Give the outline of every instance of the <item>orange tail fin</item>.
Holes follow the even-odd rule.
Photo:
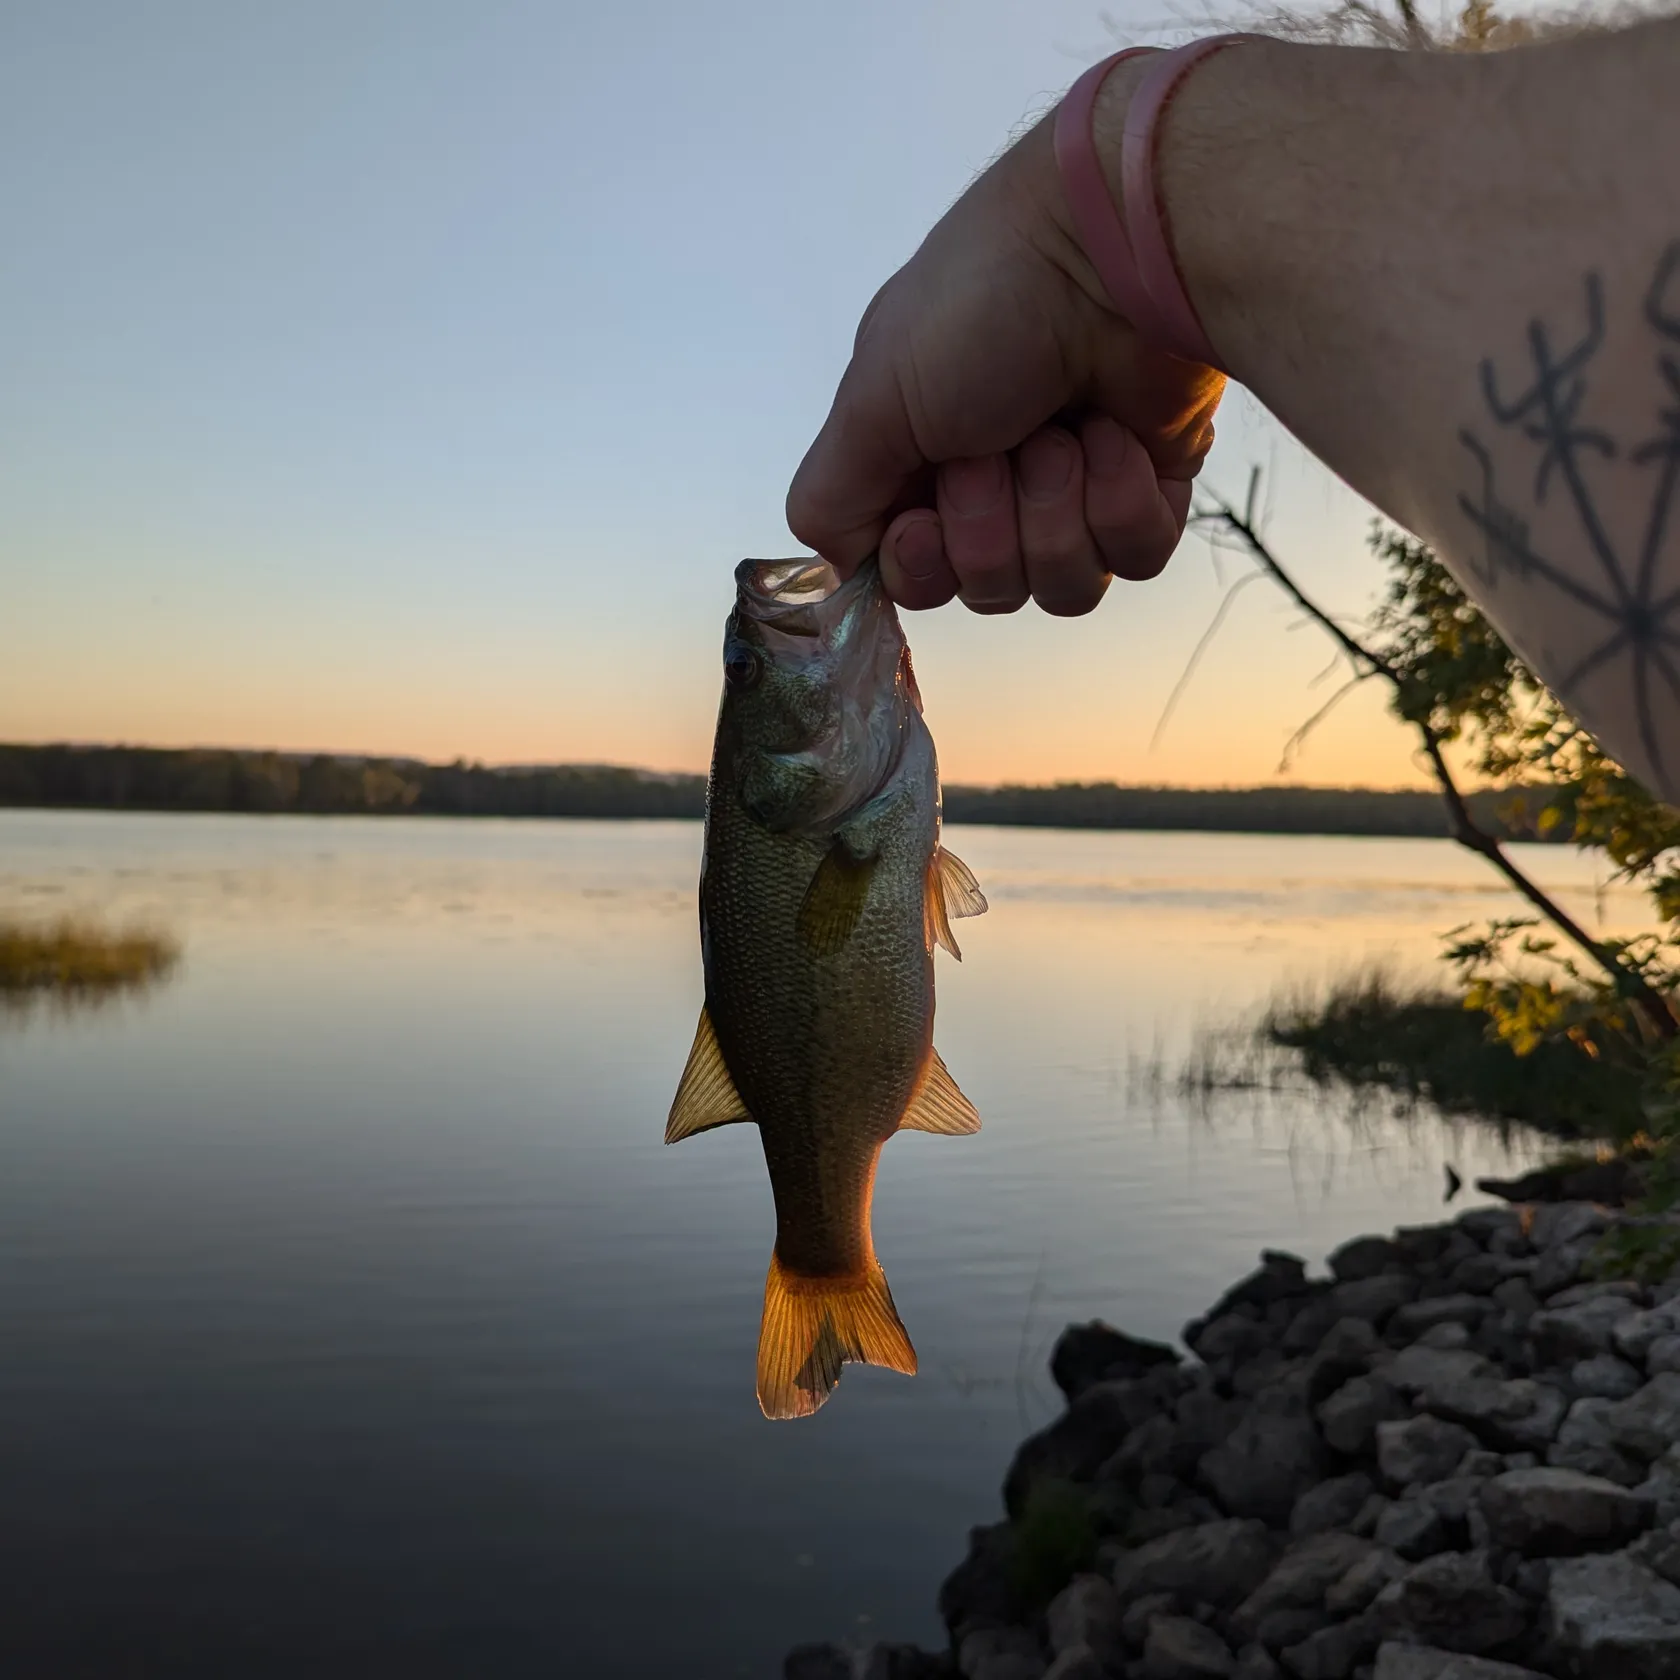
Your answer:
[[[866,1363],[913,1375],[917,1368],[916,1356],[894,1306],[884,1273],[871,1256],[861,1272],[848,1277],[808,1278],[786,1271],[773,1253],[767,1279],[758,1358],[757,1389],[762,1411],[770,1418],[809,1416],[821,1407],[837,1385],[844,1362]]]

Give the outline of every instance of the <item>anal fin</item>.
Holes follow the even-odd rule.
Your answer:
[[[773,1253],[767,1278],[758,1358],[757,1387],[759,1403],[767,1418],[810,1416],[822,1406],[837,1385],[844,1362],[866,1363],[914,1375],[917,1359],[892,1300],[884,1273],[872,1255],[858,1274],[839,1277],[805,1277],[788,1271]]]
[[[665,1138],[667,1144],[721,1125],[751,1120],[724,1061],[707,1008],[702,1008],[693,1044],[668,1116]]]
[[[977,1111],[957,1086],[937,1051],[930,1048],[928,1065],[923,1080],[899,1126],[899,1130],[916,1130],[944,1135],[970,1135],[981,1130],[981,1120]]]

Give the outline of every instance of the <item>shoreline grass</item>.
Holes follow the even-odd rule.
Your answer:
[[[21,1010],[45,999],[67,1005],[94,1004],[144,989],[166,978],[180,962],[180,947],[171,937],[144,927],[109,929],[90,919],[70,917],[34,924],[0,916],[0,1009]]]

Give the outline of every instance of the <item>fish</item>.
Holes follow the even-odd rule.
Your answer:
[[[705,1003],[666,1126],[667,1144],[726,1124],[756,1123],[773,1193],[777,1229],[765,1287],[757,1362],[757,1398],[767,1418],[808,1417],[827,1401],[848,1361],[915,1374],[917,1361],[874,1249],[869,1210],[881,1148],[900,1129],[959,1136],[979,1131],[980,1118],[933,1047],[935,946],[961,957],[951,922],[985,912],[987,902],[969,868],[941,844],[938,765],[902,627],[872,558],[846,580],[822,559],[743,560],[723,641],[723,686],[707,793],[699,910]]]

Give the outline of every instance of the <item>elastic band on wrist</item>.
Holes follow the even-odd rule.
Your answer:
[[[1197,41],[1163,54],[1143,75],[1124,118],[1121,160],[1122,194],[1134,273],[1150,304],[1147,316],[1162,347],[1177,356],[1225,371],[1190,300],[1173,250],[1167,216],[1157,182],[1162,119],[1171,102],[1196,67],[1225,48],[1255,38],[1244,34],[1229,34]]]
[[[1116,309],[1147,337],[1156,311],[1139,275],[1122,215],[1108,184],[1097,153],[1093,129],[1095,105],[1102,86],[1111,71],[1126,61],[1158,50],[1134,46],[1093,65],[1071,86],[1058,108],[1053,129],[1054,154],[1079,243]]]

